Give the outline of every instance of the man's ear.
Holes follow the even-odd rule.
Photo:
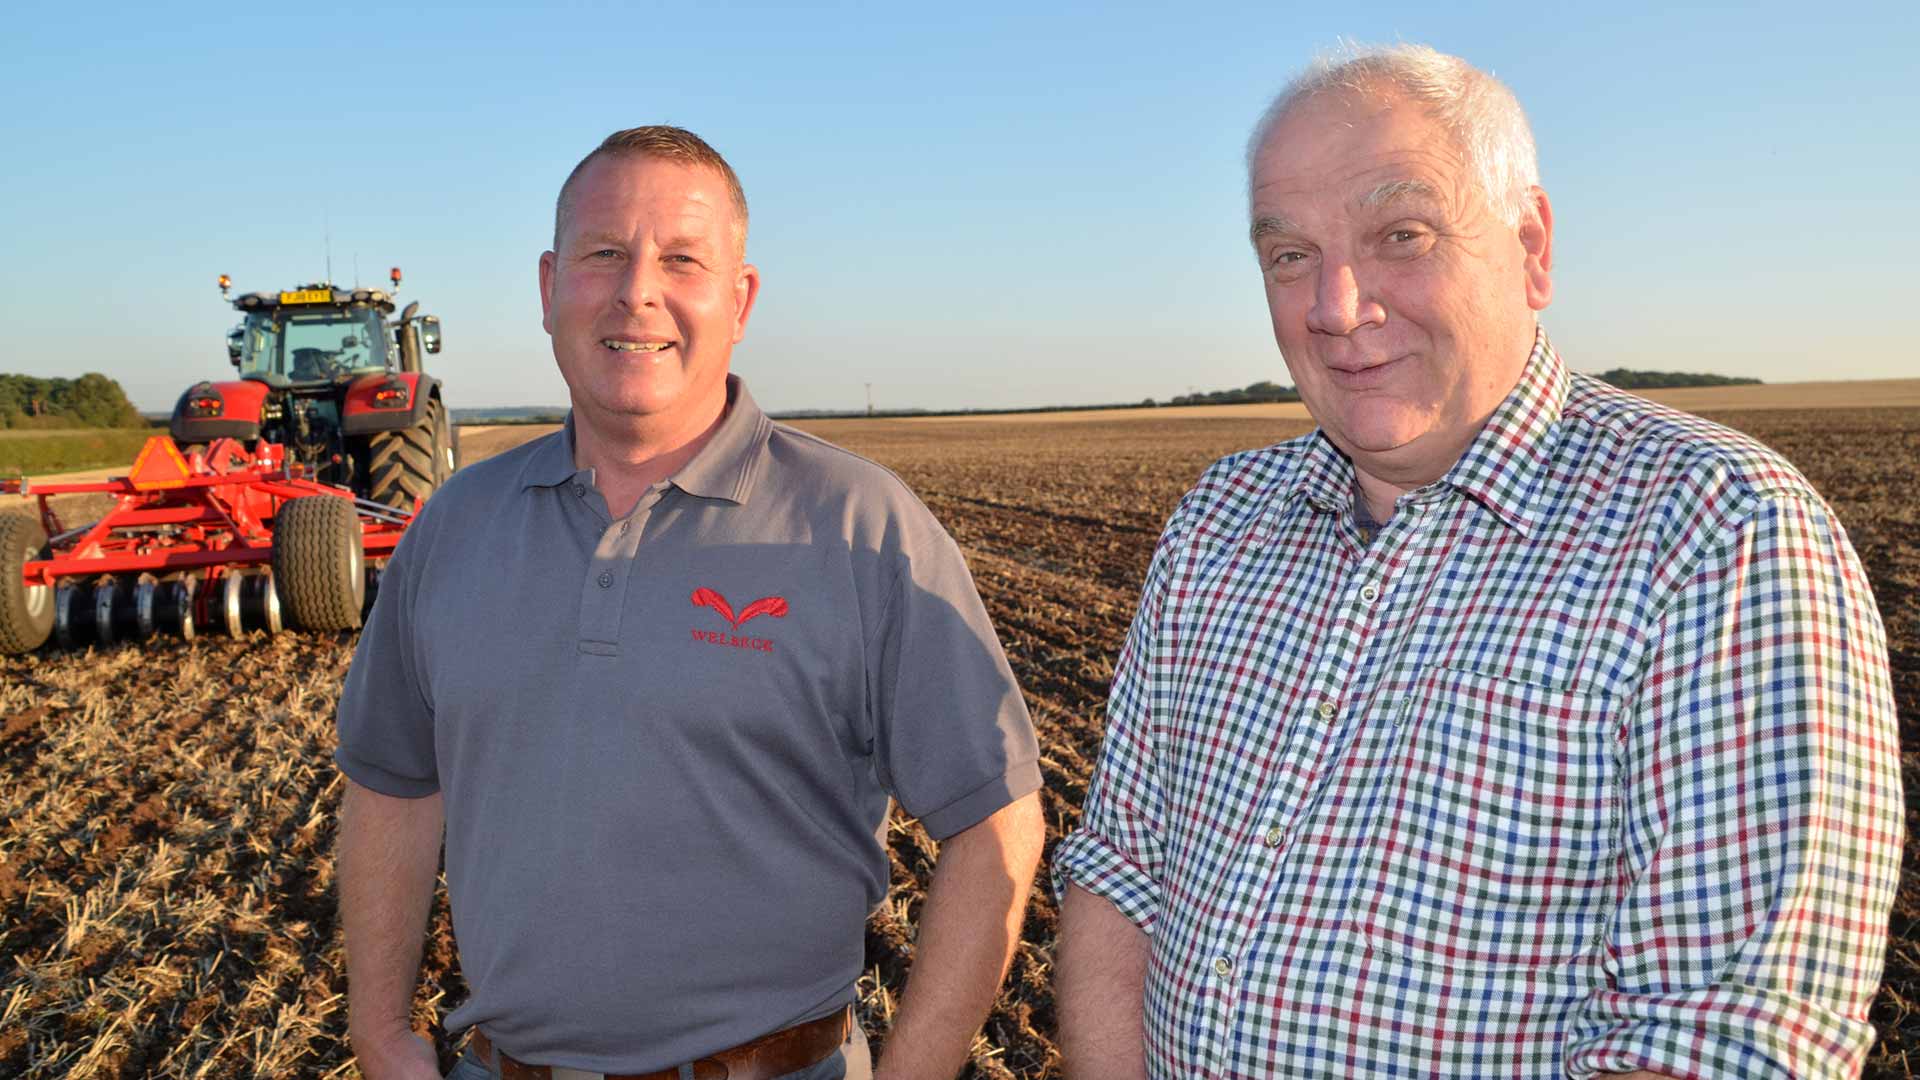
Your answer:
[[[539,258],[538,270],[539,286],[543,313],[542,318],[543,328],[551,335],[553,329],[552,322],[552,291],[556,262],[556,254],[552,251],[546,251]]]
[[[1528,304],[1535,311],[1545,310],[1552,297],[1551,267],[1552,263],[1552,210],[1548,196],[1541,187],[1530,187],[1519,227],[1519,238],[1525,253],[1524,269]]]
[[[743,263],[741,267],[734,286],[736,307],[736,321],[731,341],[736,344],[743,339],[748,320],[757,297],[760,285],[760,276],[756,266]]]

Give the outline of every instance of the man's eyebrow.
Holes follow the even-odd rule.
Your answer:
[[[712,239],[702,234],[691,233],[664,237],[660,243],[661,249],[685,249],[706,250],[713,246]]]
[[[1422,199],[1439,202],[1439,191],[1421,180],[1403,179],[1380,184],[1362,195],[1358,201],[1360,208],[1371,210],[1405,199]]]
[[[1253,219],[1249,231],[1249,240],[1256,245],[1265,238],[1276,235],[1293,235],[1299,232],[1298,226],[1291,220],[1279,215],[1263,215]]]
[[[626,239],[610,231],[604,231],[585,232],[577,234],[570,239],[575,246],[586,246],[608,244],[623,244]]]

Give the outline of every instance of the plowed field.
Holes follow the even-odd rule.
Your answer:
[[[341,786],[330,764],[333,706],[354,636],[290,634],[235,643],[218,638],[0,660],[0,1073],[39,1077],[352,1075],[345,1042],[343,957],[332,903],[334,814]],[[960,541],[1031,706],[1042,740],[1046,811],[1053,839],[1072,826],[1099,747],[1105,688],[1159,527],[1187,486],[1214,457],[1302,432],[1305,422],[1280,419],[1071,421],[834,421],[803,425],[896,469]],[[1837,508],[1867,566],[1890,634],[1909,792],[1920,791],[1920,408],[1746,412],[1715,415],[1777,447],[1806,472]],[[973,1077],[1057,1077],[1050,981],[1055,908],[1037,888],[1012,976],[977,1045]],[[893,830],[894,892],[870,920],[862,1011],[868,1030],[881,1035],[912,954],[911,925],[928,880],[936,845],[915,825]],[[1894,918],[1887,981],[1873,1012],[1883,1034],[1867,1074],[1904,1077],[1920,1053],[1920,888],[1911,858]],[[417,1018],[450,1064],[454,1051],[438,1021],[463,994],[443,904],[436,906]],[[499,428],[464,440],[471,458],[499,451],[535,431]]]

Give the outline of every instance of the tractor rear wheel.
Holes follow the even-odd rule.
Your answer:
[[[37,648],[47,640],[54,623],[54,589],[49,585],[25,586],[24,563],[48,558],[47,536],[37,520],[24,514],[0,513],[0,655],[23,653]]]
[[[458,439],[445,410],[437,400],[430,404],[435,420],[434,440],[435,489],[443,485],[458,467]]]
[[[291,624],[307,630],[340,630],[360,627],[365,586],[364,555],[361,527],[352,500],[336,496],[319,495],[293,499],[282,506],[273,521],[273,582]]]
[[[447,419],[440,401],[431,398],[419,423],[398,431],[375,433],[370,439],[369,499],[411,513],[417,500],[425,500],[450,472],[448,454],[451,445]]]

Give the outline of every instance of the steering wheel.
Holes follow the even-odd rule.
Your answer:
[[[296,348],[293,352],[294,361],[292,373],[295,378],[308,377],[333,378],[351,369],[342,361],[336,353],[330,353],[318,348]]]

